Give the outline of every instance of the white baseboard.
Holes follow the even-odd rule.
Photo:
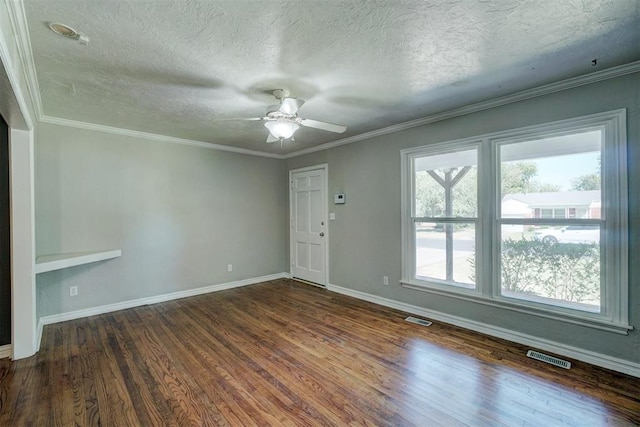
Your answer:
[[[10,344],[6,345],[0,346],[0,359],[9,358],[13,357],[12,356],[12,346],[13,345]]]
[[[503,328],[474,321],[440,312],[419,307],[370,294],[330,284],[326,288],[331,291],[402,311],[450,324],[481,333],[550,352],[594,365],[640,378],[640,364],[595,352],[540,338]]]
[[[203,287],[149,297],[126,301],[118,303],[104,305],[85,309],[41,317],[38,322],[37,341],[37,346],[39,351],[42,335],[43,327],[46,325],[112,312],[135,307],[169,301],[203,294],[235,288],[288,277],[288,273],[279,273],[275,274],[263,276],[232,282]]]

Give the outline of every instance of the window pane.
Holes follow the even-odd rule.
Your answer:
[[[502,218],[565,218],[567,210],[576,212],[578,218],[601,218],[601,193],[600,189],[601,175],[600,155],[602,135],[601,131],[591,131],[577,134],[567,135],[511,144],[500,145],[501,167],[501,206]]]
[[[472,222],[468,224],[432,223],[416,223],[415,233],[416,249],[416,271],[415,278],[423,280],[434,279],[447,282],[449,284],[470,288],[475,288],[475,226]]]
[[[460,180],[452,187],[453,206],[453,217],[466,217],[471,218],[477,216],[477,166],[468,166],[467,172],[462,176],[458,171],[458,176],[461,176]]]
[[[415,217],[477,217],[477,149],[438,155],[427,156],[414,159]]]
[[[536,227],[532,225],[502,225],[501,230],[501,292],[503,296],[592,312],[600,312],[600,261],[600,225],[576,225],[560,227]]]
[[[445,291],[453,298],[469,299],[471,294],[497,305],[540,316],[621,332],[629,330],[628,303],[628,276],[629,249],[627,171],[626,110],[617,110],[557,122],[483,135],[475,139],[467,139],[402,150],[402,284],[408,288],[437,293]],[[463,226],[476,231],[462,239]],[[474,197],[465,197],[463,190],[475,189]],[[467,174],[458,179],[452,175],[464,169]],[[479,188],[485,197],[478,198]]]
[[[425,171],[417,171],[415,175],[415,217],[440,217],[444,216],[445,210],[445,193],[444,188],[440,185]]]

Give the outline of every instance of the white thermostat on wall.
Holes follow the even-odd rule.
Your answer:
[[[334,204],[345,204],[345,199],[346,201],[345,194],[343,193],[338,193],[334,194]]]

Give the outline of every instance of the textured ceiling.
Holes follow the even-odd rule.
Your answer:
[[[188,0],[23,0],[43,112],[47,116],[280,154],[285,154],[455,108],[640,59],[640,0],[496,0],[492,1],[450,0],[326,0],[263,1],[248,0],[204,1]],[[261,122],[223,120],[229,118],[260,117],[274,100],[268,93],[277,88],[289,89],[291,96],[307,100],[299,112],[302,117],[347,125],[347,131],[340,135],[302,127],[296,134],[296,142],[266,145],[267,130]],[[46,27],[51,22],[65,23],[91,39],[87,46],[55,34]]]

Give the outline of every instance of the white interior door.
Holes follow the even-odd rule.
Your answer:
[[[326,167],[318,169],[297,171],[290,172],[291,235],[291,276],[325,286],[327,282],[327,221],[326,214],[327,210],[326,203]]]

